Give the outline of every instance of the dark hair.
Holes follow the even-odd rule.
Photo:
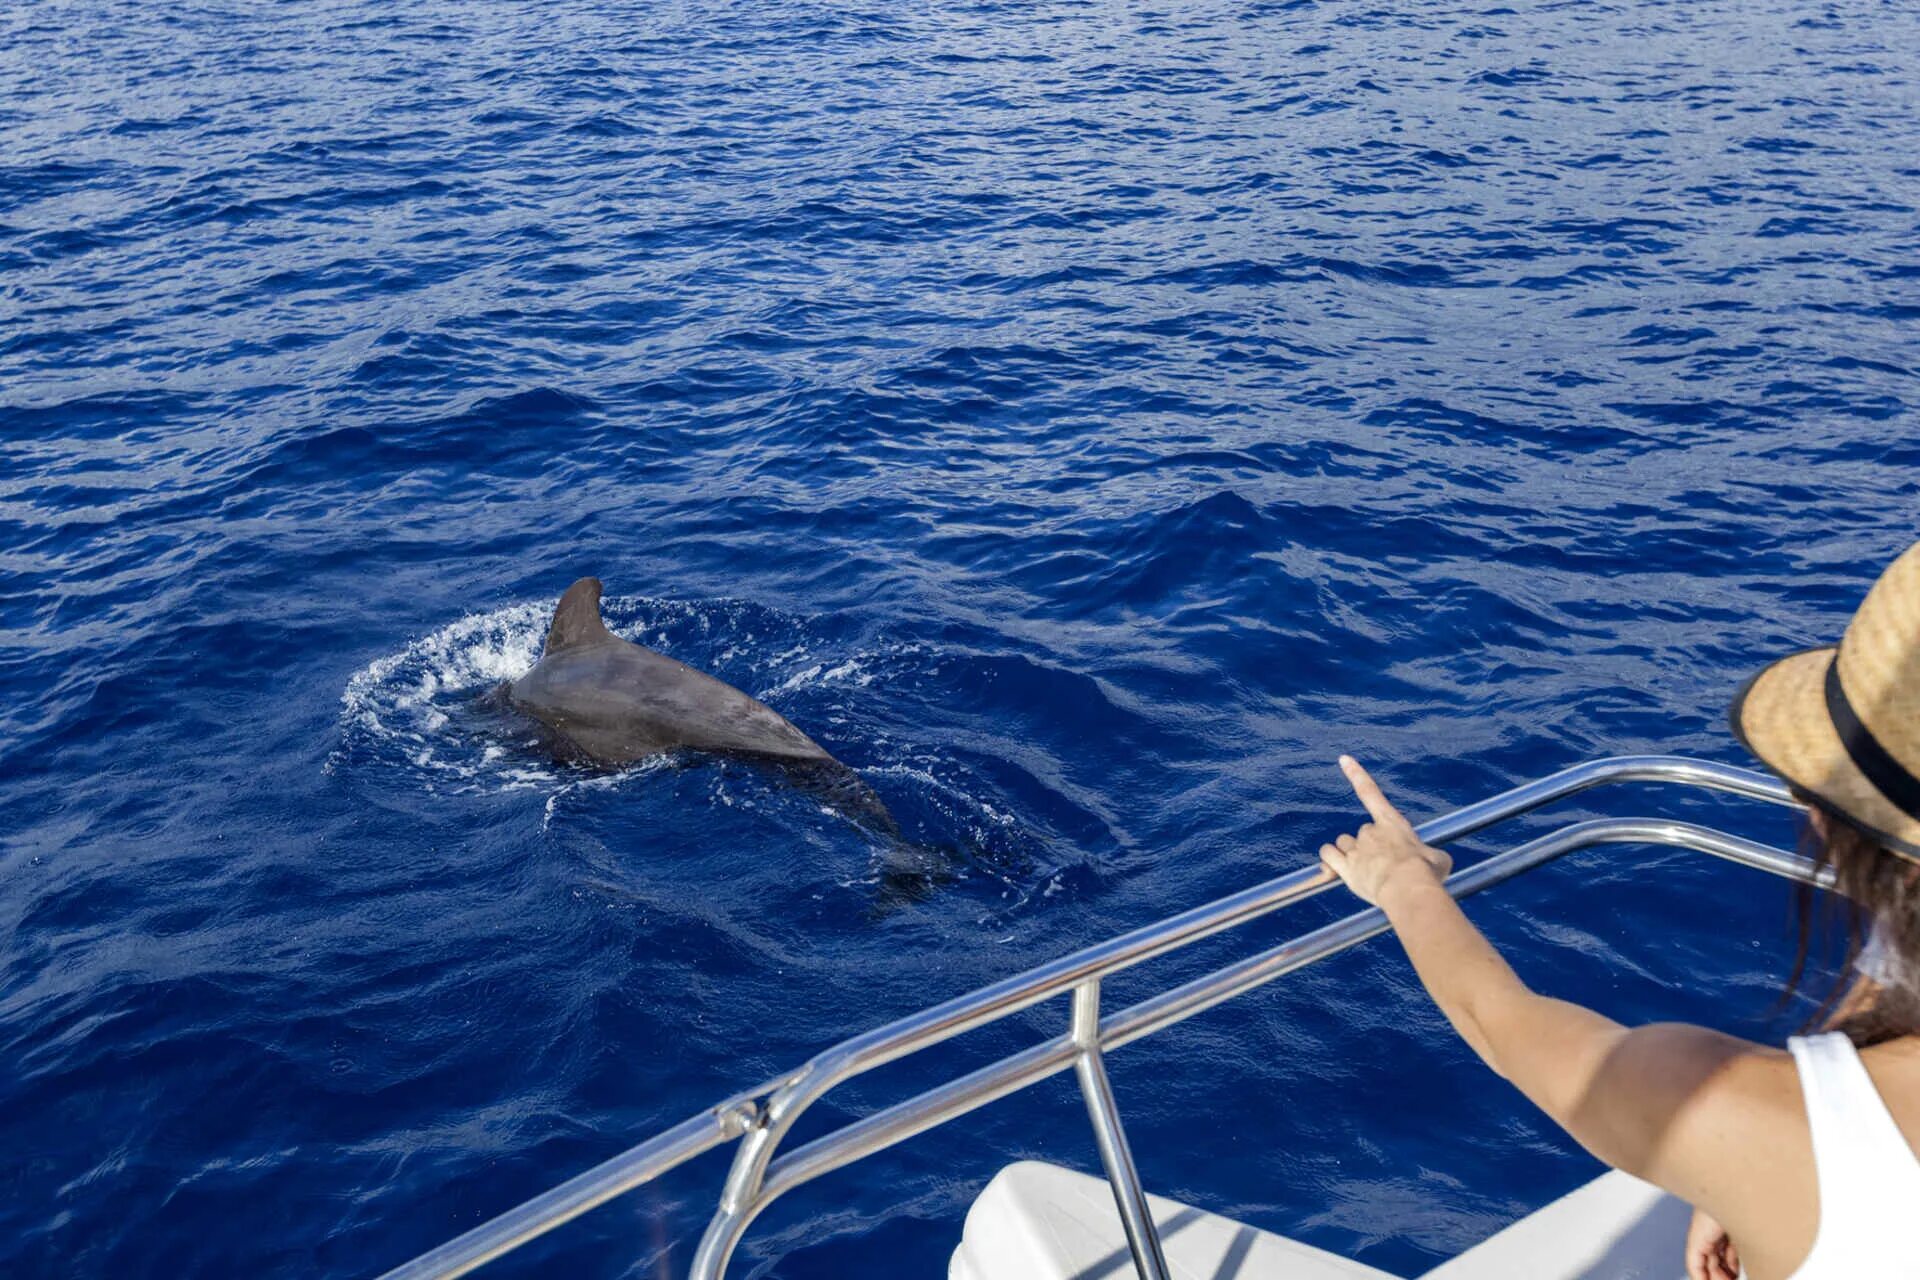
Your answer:
[[[1820,866],[1833,869],[1834,884],[1832,893],[1819,893],[1810,885],[1801,885],[1797,906],[1798,950],[1786,993],[1789,1000],[1800,988],[1806,971],[1817,914],[1845,931],[1845,954],[1841,972],[1804,1029],[1843,1031],[1858,1048],[1920,1032],[1920,865],[1893,853],[1823,803],[1813,802],[1825,815],[1825,836],[1810,820],[1803,825],[1799,851]],[[1854,966],[1876,924],[1882,944],[1905,971],[1906,982],[1874,988],[1868,1000],[1845,999],[1855,984]]]

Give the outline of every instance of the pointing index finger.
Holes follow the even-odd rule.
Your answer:
[[[1353,757],[1342,755],[1339,762],[1346,777],[1361,803],[1376,822],[1405,824],[1405,820],[1368,773]]]

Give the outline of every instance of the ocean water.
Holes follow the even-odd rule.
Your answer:
[[[0,1103],[0,1273],[17,1276],[371,1276],[850,1033],[1296,866],[1357,815],[1331,762],[1349,749],[1419,818],[1591,756],[1668,750],[1739,762],[1721,715],[1740,679],[1777,652],[1834,638],[1879,566],[1920,533],[1915,321],[1920,318],[1920,18],[1912,5],[1782,3],[605,4],[28,4],[0,12]],[[1147,1185],[1410,1276],[1592,1175],[1596,1167],[1467,1055],[1382,940],[1112,1056],[1113,1079]],[[479,695],[532,662],[553,598],[583,573],[605,579],[613,625],[762,697],[868,777],[914,839],[952,851],[943,880],[915,902],[883,902],[874,839],[749,765],[689,759],[607,776],[556,765]],[[1484,897],[1471,910],[1532,981],[1625,1019],[1687,1018],[1778,1040],[1790,896],[1781,885],[1677,851],[1597,850]],[[1081,1105],[1060,1079],[804,1189],[754,1226],[736,1276],[939,1276],[971,1194],[1015,1156],[1097,1167]],[[710,1155],[486,1273],[655,1278],[684,1269],[725,1167]],[[1062,1025],[1055,1006],[832,1094],[811,1133]],[[1121,1002],[1349,909],[1336,895],[1112,985]],[[1593,809],[1693,813],[1784,844],[1785,814],[1623,791]]]

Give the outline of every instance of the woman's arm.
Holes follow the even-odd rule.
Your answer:
[[[1746,1086],[1743,1068],[1761,1048],[1701,1028],[1664,1024],[1631,1029],[1582,1006],[1533,993],[1465,916],[1443,885],[1452,860],[1423,843],[1358,762],[1343,756],[1341,766],[1374,821],[1320,850],[1324,863],[1364,900],[1383,909],[1430,995],[1473,1050],[1597,1157],[1732,1220],[1721,1208],[1737,1194],[1747,1111],[1736,1099]]]

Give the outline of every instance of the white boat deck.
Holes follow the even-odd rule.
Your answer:
[[[1611,1172],[1563,1197],[1424,1275],[1418,1280],[1676,1280],[1684,1278],[1682,1248],[1689,1212],[1686,1205],[1629,1175]],[[1044,1163],[1024,1161],[1004,1168],[974,1201],[949,1267],[949,1280],[1126,1280],[1135,1270],[1110,1186],[1105,1180]],[[1170,1280],[1408,1280],[1360,1263],[1163,1197],[1147,1197],[1163,1248]]]

